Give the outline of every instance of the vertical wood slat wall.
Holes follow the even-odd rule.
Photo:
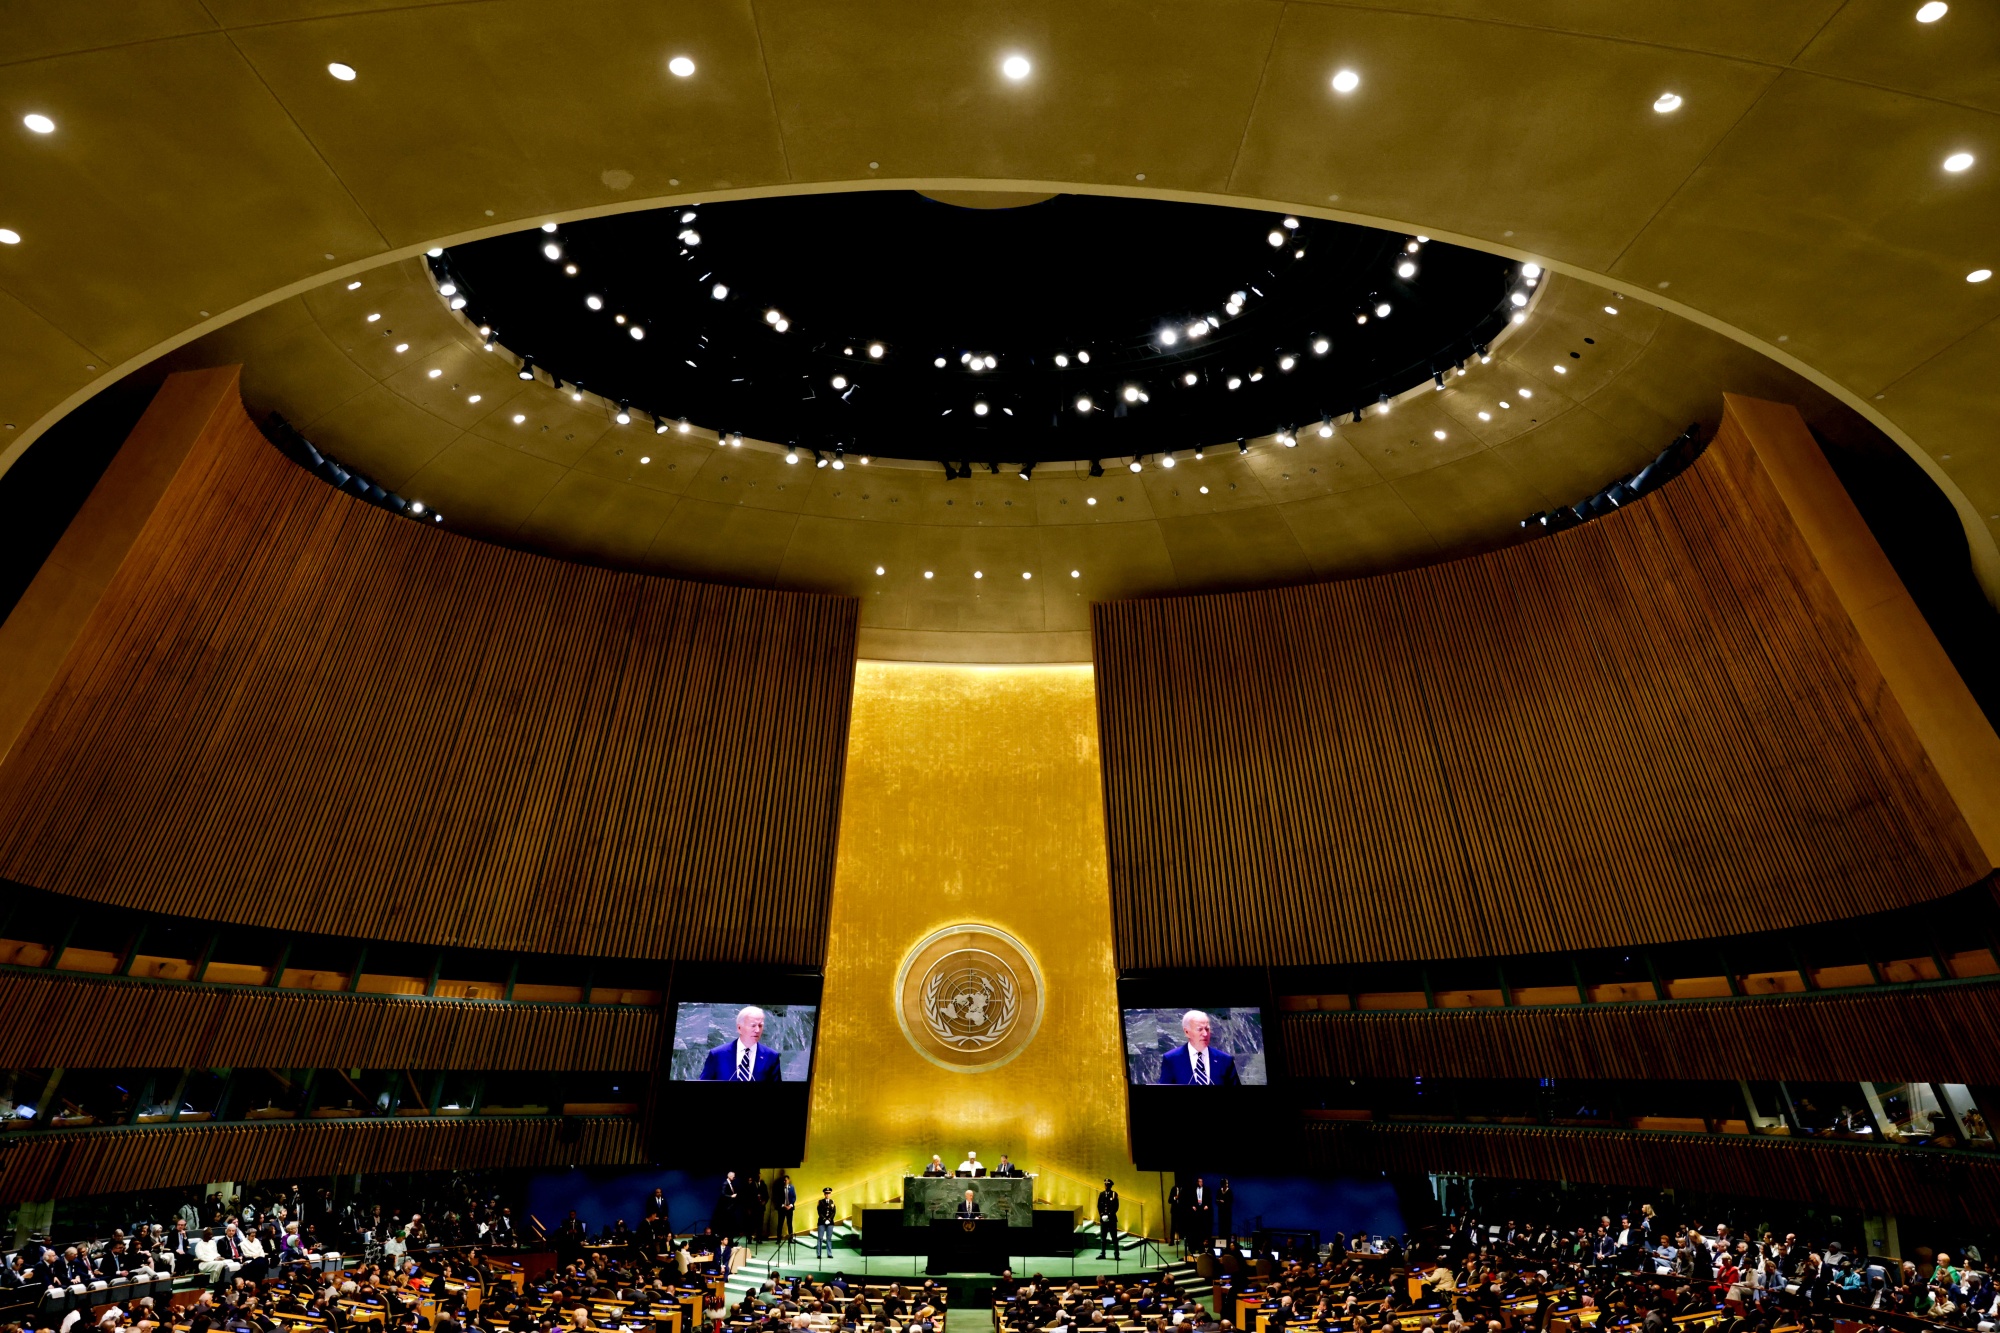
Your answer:
[[[635,1165],[646,1162],[642,1125],[630,1120],[536,1117],[488,1120],[226,1125],[25,1134],[0,1141],[0,1203],[146,1190],[223,1180],[296,1179],[338,1174],[475,1169],[502,1166]]]
[[[359,995],[280,993],[259,989],[153,984],[6,973],[0,980],[0,1068],[40,1067],[211,1068],[229,1067],[304,1068],[644,1071],[655,1063],[663,1025],[658,1008],[602,1005],[536,1005]]]
[[[1481,1010],[1362,1013],[1288,1012],[1281,1019],[1287,1071],[1302,1078],[1541,1078],[1735,1080],[1750,1072],[1760,1079],[1815,1081],[1877,1080],[2000,1083],[2000,982],[1871,994],[1835,992],[1728,1000],[1551,1006]]]
[[[0,874],[40,887],[125,906],[271,927],[337,929],[368,938],[556,952],[815,966],[822,962],[858,615],[854,599],[715,586],[601,570],[487,545],[359,503],[285,461],[239,409],[197,441],[0,773]]]
[[[1308,1170],[1351,1174],[1460,1172],[1507,1179],[1561,1180],[1654,1188],[1667,1181],[1678,1189],[1728,1195],[1744,1194],[1821,1203],[1831,1200],[1856,1208],[1924,1217],[1990,1219],[2000,1207],[2000,1162],[1968,1153],[1940,1154],[1898,1147],[1862,1146],[1760,1137],[1686,1135],[1614,1130],[1346,1124],[1334,1122],[1307,1125],[1304,1158]]]
[[[1371,578],[1270,591],[1099,604],[1092,613],[1117,955],[1120,966],[1279,965],[1482,956],[1701,938],[1848,916],[1924,901],[1973,884],[1989,867],[1746,443],[1716,443],[1687,473],[1641,501],[1579,528],[1478,557]]]

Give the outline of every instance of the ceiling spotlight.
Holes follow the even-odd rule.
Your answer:
[[[394,351],[400,354],[407,351],[409,346],[407,342],[396,344]]]
[[[1031,461],[1027,463],[1022,464],[1018,475],[1021,480],[1026,481],[1031,479],[1035,463]]]
[[[630,337],[636,341],[645,339],[645,331],[643,327],[635,325],[628,329]]]
[[[1954,174],[1963,172],[1971,167],[1975,161],[1974,155],[1968,152],[1957,152],[1945,158],[1942,164],[1944,170]]]
[[[1163,468],[1170,469],[1176,465],[1176,461],[1172,453],[1168,452],[1161,457],[1161,465]]]
[[[381,317],[379,312],[374,312],[367,315],[365,322],[371,323],[378,322]]]
[[[1527,304],[1528,298],[1526,293],[1518,291],[1510,294],[1510,303],[1516,307],[1523,307]]]
[[[39,134],[50,134],[56,129],[55,122],[48,116],[37,113],[30,113],[23,118],[24,125],[32,131]]]
[[[549,221],[542,224],[540,229],[545,233],[554,233],[557,229],[558,224],[553,221]]]
[[[1374,308],[1374,314],[1378,317],[1389,317],[1392,307],[1388,302],[1380,302]]]
[[[517,377],[521,380],[526,381],[534,379],[534,366],[532,358],[525,359],[517,373]]]
[[[728,438],[728,444],[733,448],[741,446],[743,437],[740,432],[732,432]]]
[[[1296,361],[1293,356],[1287,354],[1279,360],[1279,368],[1283,371],[1289,371],[1294,368]]]
[[[1101,460],[1093,459],[1089,461],[1088,475],[1091,477],[1099,477],[1103,476],[1103,469],[1101,464]],[[1090,503],[1094,503],[1093,499]]]
[[[1001,65],[1002,73],[1010,80],[1018,82],[1027,78],[1032,70],[1031,62],[1024,56],[1017,54],[1006,56]]]
[[[1331,86],[1335,92],[1343,94],[1349,93],[1357,89],[1360,81],[1359,75],[1352,70],[1344,69],[1337,72],[1331,80]]]
[[[1949,8],[1948,4],[1941,0],[1929,0],[1916,11],[1915,18],[1919,23],[1928,24],[1933,23],[1945,16]]]
[[[933,363],[935,368],[946,368],[947,362],[944,357],[940,356],[935,358]]]
[[[879,565],[875,567],[875,572],[877,576],[881,576],[885,574],[885,567]]]
[[[1417,267],[1414,262],[1405,260],[1397,266],[1396,273],[1400,278],[1407,279],[1414,277],[1417,271]]]
[[[975,415],[983,417],[989,413],[989,406],[983,401],[976,401],[973,405],[973,411]]]
[[[1086,414],[1093,408],[1092,400],[1087,396],[1079,396],[1075,401],[1075,411]]]
[[[356,69],[342,62],[332,62],[327,65],[327,72],[336,79],[345,82],[352,82],[357,76]]]
[[[621,401],[618,406],[618,410],[615,416],[617,424],[624,425],[629,424],[631,420],[628,404]]]
[[[1533,390],[1524,387],[1517,390],[1518,394],[1525,399],[1533,398]]]
[[[833,388],[837,390],[845,389],[848,385],[848,381],[844,375],[836,375],[832,377],[830,382]]]
[[[1287,239],[1285,233],[1278,229],[1274,229],[1267,234],[1267,243],[1274,248],[1284,245]]]
[[[1560,364],[1554,364],[1551,368],[1554,373],[1561,375],[1567,375],[1567,367]]]
[[[712,286],[710,294],[713,299],[719,301],[726,299],[730,291],[726,284],[718,282]]]
[[[1482,346],[1476,349],[1482,364],[1490,363],[1491,359],[1491,354],[1489,348]]]
[[[1296,435],[1288,429],[1278,431],[1276,438],[1286,448],[1296,448]]]
[[[1478,420],[1485,421],[1491,421],[1491,413],[1484,411],[1477,412]]]
[[[1335,432],[1330,416],[1324,416],[1319,428],[1319,435],[1323,438],[1331,438]]]
[[[480,394],[475,393],[468,396],[468,402],[472,404],[476,404],[481,401],[483,396]]]
[[[1653,102],[1653,108],[1657,113],[1666,114],[1677,110],[1683,103],[1683,99],[1679,94],[1672,92],[1664,92]]]
[[[669,71],[676,76],[683,78],[690,77],[695,71],[695,65],[691,58],[684,55],[677,55],[669,60],[668,65]]]
[[[1363,408],[1357,407],[1352,410],[1352,422],[1360,425],[1363,421]]]
[[[1385,392],[1378,396],[1378,409],[1381,414],[1387,414],[1391,409],[1392,404],[1390,398]]]
[[[1445,375],[1441,370],[1433,373],[1434,385],[1434,390],[1441,391],[1445,388]]]
[[[1434,430],[1433,433],[1435,439],[1439,441],[1445,440],[1447,436],[1446,432],[1442,430]]]
[[[1066,367],[1070,363],[1067,354],[1059,353],[1054,356],[1054,362],[1057,367],[1062,368]],[[943,365],[943,359],[939,358],[938,364]]]
[[[650,456],[642,455],[639,460],[641,465],[645,465],[650,464]]]
[[[1618,308],[1608,305],[1602,308],[1606,314],[1615,316],[1619,313]]]
[[[1227,381],[1226,386],[1229,390],[1233,391],[1241,387],[1242,381],[1240,377],[1232,376]]]
[[[1364,311],[1357,311],[1355,316],[1357,324],[1361,324],[1365,325],[1368,321],[1368,314]]]
[[[1194,386],[1198,381],[1198,377],[1194,372],[1190,371],[1184,373],[1182,379],[1184,384],[1188,386]]]
[[[784,457],[787,464],[796,465],[799,460],[799,455],[795,446],[788,449]]]
[[[1194,451],[1194,458],[1198,461],[1204,458],[1204,450],[1201,446],[1197,446]]]
[[[1134,457],[1128,465],[1129,471],[1137,474],[1143,470],[1141,457]]]
[[[1311,344],[1313,352],[1317,355],[1323,355],[1327,353],[1330,348],[1330,341],[1324,338],[1316,338]]]
[[[1542,267],[1536,263],[1530,262],[1523,265],[1522,273],[1525,278],[1537,280],[1543,271]]]
[[[519,425],[525,423],[526,419],[525,414],[517,413],[512,416],[513,423]]]
[[[687,228],[680,232],[677,237],[686,245],[690,247],[695,247],[701,244],[702,240],[700,233],[692,228]]]
[[[1080,364],[1087,364],[1090,362],[1090,353],[1086,350],[1080,350],[1076,355]]]
[[[467,305],[467,298],[462,295],[452,298],[450,304],[450,308],[454,310],[461,310]]]
[[[845,465],[844,458],[844,446],[836,446],[832,465],[835,470],[844,470]]]
[[[1208,321],[1204,319],[1190,324],[1186,330],[1186,336],[1192,339],[1206,336],[1210,328]]]
[[[869,357],[873,359],[880,359],[884,354],[886,349],[883,344],[878,342],[869,344],[867,351]]]
[[[696,220],[697,215],[695,211],[691,210],[687,210],[682,213],[679,218],[679,222],[684,225],[692,223]]]
[[[1126,385],[1122,391],[1122,396],[1126,402],[1130,403],[1137,402],[1140,395],[1140,391],[1137,386],[1131,385]]]
[[[561,258],[562,252],[560,245],[554,242],[544,244],[543,251],[546,258],[553,261]]]
[[[361,287],[363,283],[359,280],[352,280],[346,286],[346,290],[352,291]]]
[[[580,385],[575,385],[572,389],[572,400],[575,402],[582,402],[584,395]]]
[[[621,313],[614,316],[614,322],[622,327],[627,324],[627,317]]]
[[[815,461],[815,467],[822,469],[828,467],[828,460],[816,449],[812,450]]]
[[[987,354],[983,359],[983,363],[986,368],[997,368],[997,357],[991,354]]]
[[[1179,341],[1179,333],[1171,327],[1160,331],[1158,335],[1158,340],[1162,345],[1171,346]]]
[[[447,297],[457,294],[457,289],[454,282],[446,281],[440,285],[439,290],[440,295]]]
[[[1967,274],[1966,281],[1970,283],[1981,283],[1991,279],[1993,271],[1987,268],[1979,268]]]
[[[569,263],[564,266],[564,272],[570,276],[575,276],[578,271],[577,266],[573,263]]]
[[[655,415],[654,419],[655,423],[655,435],[661,435],[666,434],[670,426],[666,420]]]
[[[773,307],[764,311],[764,321],[768,324],[775,326],[782,317],[781,313]]]
[[[434,368],[427,372],[427,377],[433,379],[440,378],[443,372],[441,368]]]

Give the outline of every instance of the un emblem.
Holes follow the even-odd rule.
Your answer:
[[[1001,1066],[1032,1041],[1040,1025],[1044,985],[1038,966],[1021,943],[1000,930],[980,925],[957,925],[936,932],[917,943],[903,961],[896,978],[896,1010],[899,1023],[911,1044],[930,1062],[960,1072],[976,1072]]]

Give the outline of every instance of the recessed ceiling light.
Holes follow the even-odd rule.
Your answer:
[[[975,415],[980,416],[988,415],[989,409],[988,405],[982,401],[976,401],[973,406],[973,411]]]
[[[635,325],[629,328],[628,332],[633,340],[643,340],[645,336],[645,331],[643,327]]]
[[[1436,440],[1442,441],[1447,438],[1445,430],[1434,430],[1433,435]]]
[[[1242,382],[1239,377],[1231,376],[1227,382],[1227,388],[1233,391],[1240,387]]]
[[[1316,355],[1323,355],[1330,349],[1330,344],[1328,340],[1323,338],[1313,340],[1312,349]]]
[[[341,81],[353,81],[357,76],[355,69],[347,64],[339,62],[328,63],[327,71],[331,76]]]
[[[1567,367],[1560,364],[1552,365],[1553,372],[1562,375],[1567,375]]]
[[[371,323],[378,322],[381,317],[380,312],[373,312],[366,316],[366,322]]]
[[[830,382],[833,388],[837,390],[846,388],[848,384],[846,377],[841,375],[836,375],[832,377]]]
[[[885,574],[885,567],[879,565],[875,567],[875,573],[877,576],[881,576]]]
[[[1080,571],[1073,569],[1070,573],[1070,575],[1073,579],[1080,578]]]
[[[1479,419],[1482,421],[1491,421],[1491,414],[1484,411],[1482,411],[1477,414]]]
[[[1615,316],[1619,313],[1618,308],[1606,305],[1608,306],[1603,307],[1605,313]]]
[[[1533,391],[1527,388],[1520,388],[1517,391],[1520,396],[1526,399],[1533,397]]]
[[[520,413],[515,413],[512,418],[513,423],[518,425],[525,423],[526,419],[525,415]]]
[[[396,344],[394,351],[400,354],[407,351],[409,346],[407,342]]]
[[[1392,307],[1388,302],[1377,303],[1373,311],[1377,317],[1386,317],[1390,315]]]
[[[1283,371],[1289,371],[1294,368],[1296,362],[1294,357],[1287,355],[1280,359],[1279,363],[1279,368]]]
[[[1080,413],[1088,413],[1092,407],[1092,400],[1087,396],[1079,396],[1075,401],[1075,409]]]
[[[1140,392],[1137,386],[1127,385],[1122,391],[1122,395],[1126,402],[1130,403],[1138,401]]]
[[[436,379],[442,376],[442,370],[438,368],[433,368],[428,373],[428,378]]]
[[[641,456],[639,460],[641,465],[645,465],[650,464],[650,456]]]
[[[975,570],[973,573],[973,577],[977,580],[983,579],[983,571]]]
[[[482,400],[482,395],[475,393],[468,396],[468,402],[472,404],[476,404]]]
[[[669,71],[676,76],[684,78],[691,76],[695,71],[695,64],[692,59],[684,55],[677,55],[669,60],[668,65]]]
[[[1942,0],[1930,0],[1922,5],[1915,13],[1916,22],[1927,24],[1934,23],[1946,15],[1950,6]]]
[[[940,356],[935,358],[933,363],[935,368],[946,368],[947,362],[944,357]]]
[[[869,344],[867,351],[870,358],[879,359],[885,354],[885,346],[878,342]]]
[[[1348,69],[1344,69],[1337,72],[1332,78],[1331,85],[1334,91],[1343,94],[1350,93],[1358,87],[1360,80],[1358,73]]]
[[[1286,235],[1282,230],[1274,229],[1267,234],[1267,243],[1273,247],[1279,247],[1286,243]]]
[[[1026,79],[1032,71],[1032,64],[1025,56],[1014,54],[1006,57],[1003,61],[1001,67],[1003,74],[1009,79],[1017,82]]]
[[[56,129],[55,122],[47,116],[37,113],[30,113],[24,117],[23,123],[30,130],[39,134],[50,134]]]
[[[1032,573],[1028,571],[1023,571],[1022,576],[1023,580],[1028,580],[1032,578]]]
[[[1086,502],[1087,506],[1095,506],[1098,500],[1094,497],[1087,497]]]
[[[1944,170],[1951,173],[1960,173],[1970,168],[1976,160],[1970,152],[1957,152],[1945,158],[1942,164]]]
[[[935,576],[932,570],[925,570],[923,573],[923,579],[930,580]]]
[[[1653,102],[1653,108],[1657,113],[1666,114],[1681,108],[1684,99],[1679,94],[1672,92],[1664,92]]]
[[[1398,265],[1396,272],[1399,277],[1407,279],[1415,276],[1417,268],[1414,263],[1406,260]]]
[[[1182,378],[1185,385],[1192,386],[1198,382],[1198,377],[1193,371],[1185,372]]]
[[[1980,283],[1989,280],[1992,276],[1992,269],[1980,268],[1968,273],[1966,280],[1971,283]]]
[[[711,298],[719,301],[727,298],[729,290],[726,284],[718,282],[711,287]]]
[[[594,294],[587,295],[585,303],[588,308],[594,311],[602,309],[603,303],[602,298]]]

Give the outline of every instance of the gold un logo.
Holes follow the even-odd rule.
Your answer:
[[[1045,986],[1037,964],[1019,940],[991,926],[964,924],[944,928],[919,941],[904,959],[895,982],[896,1013],[903,1032],[915,1049],[934,1064],[959,1072],[977,1072],[1003,1066],[1030,1043],[1039,1029]]]

